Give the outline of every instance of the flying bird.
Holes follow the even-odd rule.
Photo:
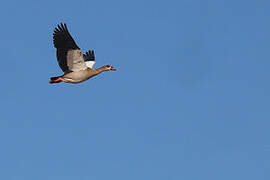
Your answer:
[[[71,83],[79,83],[87,80],[92,77],[97,75],[105,71],[113,71],[117,70],[111,65],[107,65],[94,69],[93,66],[95,63],[95,55],[93,50],[90,50],[83,54],[80,48],[79,48],[69,32],[66,24],[61,23],[54,29],[53,38],[54,47],[58,50],[56,52],[58,64],[64,73],[62,76],[51,77],[49,83],[58,83],[62,82]]]

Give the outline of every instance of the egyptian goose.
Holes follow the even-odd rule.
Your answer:
[[[57,60],[60,67],[64,73],[64,75],[55,77],[51,77],[49,82],[52,83],[66,82],[67,83],[79,83],[87,80],[92,77],[97,75],[104,71],[115,71],[116,69],[110,65],[106,65],[96,69],[92,68],[95,63],[95,58],[94,51],[90,50],[83,54],[81,50],[77,45],[72,37],[69,32],[66,25],[62,23],[56,27],[53,34],[53,40],[54,46],[57,50]]]

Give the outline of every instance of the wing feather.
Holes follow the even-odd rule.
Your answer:
[[[72,37],[69,32],[66,24],[60,24],[59,23],[55,29],[54,28],[53,39],[54,46],[57,50],[57,57],[58,63],[61,69],[65,72],[71,71],[78,70],[81,68],[85,68],[86,66],[84,62],[84,58],[83,57],[80,49]]]
[[[88,52],[87,50],[85,54],[83,54],[83,57],[87,67],[92,68],[93,68],[93,66],[95,63],[95,58],[94,51],[93,50],[89,50]]]

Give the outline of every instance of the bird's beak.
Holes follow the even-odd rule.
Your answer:
[[[117,70],[113,67],[109,70],[115,71]]]

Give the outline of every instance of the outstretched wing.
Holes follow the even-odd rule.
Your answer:
[[[84,55],[83,53],[83,56],[84,60],[87,67],[92,68],[93,68],[93,66],[95,63],[95,58],[94,51],[92,50],[87,51]]]
[[[87,68],[83,58],[82,53],[80,49],[77,45],[72,37],[69,32],[66,25],[61,23],[61,24],[56,27],[53,34],[53,40],[54,46],[57,50],[57,57],[58,63],[61,69],[65,72],[82,70]]]

